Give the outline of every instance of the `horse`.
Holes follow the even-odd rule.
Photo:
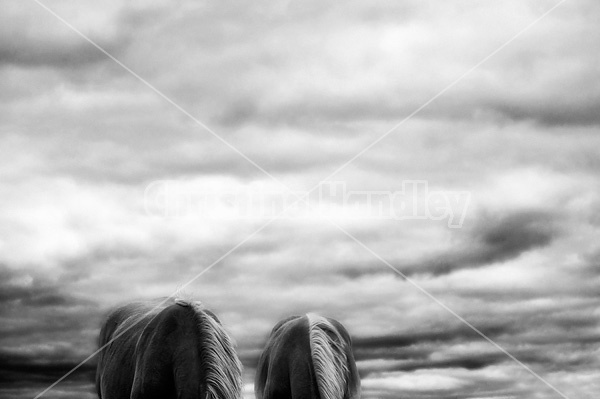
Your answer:
[[[264,350],[260,357],[255,378],[255,394],[257,399],[358,399],[360,395],[360,380],[353,355],[351,339],[346,329],[337,320],[310,313],[304,316],[292,316],[277,323],[271,332]]]
[[[189,300],[162,299],[148,302],[136,302],[118,308],[110,313],[102,325],[99,337],[100,349],[96,373],[96,389],[100,399],[240,399],[242,395],[242,367],[230,337],[223,328],[218,318],[199,303]]]

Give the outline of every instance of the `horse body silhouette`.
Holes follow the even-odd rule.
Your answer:
[[[178,300],[159,305],[160,299],[153,302],[141,302],[128,304],[111,312],[101,329],[99,341],[100,348],[108,344],[99,354],[96,376],[96,387],[100,399],[240,399],[242,386],[241,365],[229,337],[214,314],[204,309],[198,302]]]
[[[257,399],[358,399],[360,395],[360,381],[353,356],[350,336],[344,327],[336,320],[313,314],[302,316],[294,316],[281,321],[273,328],[266,346],[259,360],[255,381],[255,392]]]

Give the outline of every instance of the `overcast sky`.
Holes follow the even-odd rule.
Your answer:
[[[600,6],[596,0],[567,0],[409,119],[397,124],[549,10],[556,0],[349,1],[340,3],[318,1],[196,2],[42,1],[47,6],[170,99],[170,103],[33,1],[1,0],[0,29],[0,397],[30,399],[94,351],[102,316],[113,306],[131,300],[169,295],[264,225],[273,214],[244,206],[251,194],[278,204],[290,196],[286,187],[302,194],[321,182],[325,194],[340,190],[378,193],[378,199],[359,195],[347,204],[334,195],[311,202],[312,208],[294,209],[257,233],[183,290],[217,313],[237,342],[249,393],[256,363],[270,328],[282,317],[311,311],[337,318],[351,331],[365,398],[561,398],[551,385],[570,399],[598,397],[600,386]],[[93,360],[45,395],[49,398],[92,398]],[[382,258],[526,365],[548,383],[542,382],[382,262]],[[440,217],[410,218],[412,209],[430,210],[433,191],[442,199]],[[423,181],[427,190],[414,195],[402,183]],[[341,166],[397,125],[396,129],[339,171]],[[470,201],[443,202],[463,192]]]

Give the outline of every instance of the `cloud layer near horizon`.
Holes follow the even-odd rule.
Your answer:
[[[304,194],[327,176],[354,193],[392,193],[415,200],[414,208],[395,208],[395,212],[433,210],[431,193],[470,192],[468,207],[458,202],[441,220],[381,217],[381,207],[395,205],[384,197],[348,205],[329,197],[311,209],[297,209],[266,227],[185,289],[214,310],[236,339],[249,390],[255,365],[269,330],[282,317],[314,311],[338,318],[352,333],[365,399],[406,397],[557,398],[557,394],[331,224],[328,217],[570,398],[592,397],[600,393],[600,244],[600,74],[598,56],[600,6],[593,0],[567,1],[338,173],[333,172],[555,4],[544,0],[485,2],[462,0],[449,2],[419,1],[332,4],[320,2],[196,3],[48,2],[48,6],[285,185]],[[169,295],[268,221],[247,207],[249,194],[289,200],[286,189],[163,99],[37,5],[6,0],[0,20],[0,350],[0,397],[32,397],[94,351],[101,318],[111,307],[128,300]],[[47,397],[92,397],[93,361],[48,393]],[[414,194],[404,191],[406,181],[427,182],[426,191]],[[449,228],[451,216],[462,221],[461,228]],[[172,181],[169,192],[152,183]]]

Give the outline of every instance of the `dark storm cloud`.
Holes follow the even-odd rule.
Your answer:
[[[440,276],[464,269],[483,267],[496,263],[514,259],[527,252],[542,249],[549,245],[561,235],[559,224],[560,216],[541,210],[529,209],[496,211],[486,210],[479,213],[467,224],[456,235],[457,241],[448,249],[426,256],[407,265],[405,261],[392,261],[393,265],[406,275],[425,274]],[[352,279],[375,274],[385,274],[390,271],[383,267],[380,261],[374,260],[366,262],[361,260],[354,263],[349,261],[334,270],[338,273]],[[360,240],[367,243],[383,232],[369,234]]]
[[[0,306],[5,306],[14,305],[15,302],[25,306],[44,307],[54,307],[52,306],[66,307],[75,306],[81,304],[82,302],[67,294],[61,293],[56,285],[51,285],[34,279],[31,284],[27,286],[11,284],[8,281],[10,277],[15,277],[19,273],[11,273],[6,269],[0,268],[0,276],[3,280],[0,284]]]
[[[307,128],[316,124],[359,122],[364,121],[386,121],[392,125],[421,106],[420,102],[395,104],[389,100],[382,102],[378,99],[363,98],[353,101],[349,99],[342,101],[335,97],[323,99],[315,96],[297,104],[290,105],[276,112],[262,110],[251,100],[226,106],[215,121],[226,126],[239,126],[249,122],[258,121],[262,124],[273,127],[290,124]],[[522,104],[516,100],[498,104],[485,104],[485,99],[471,103],[472,99],[453,99],[438,100],[439,104],[434,104],[419,112],[418,118],[449,121],[476,120],[484,117],[501,124],[531,121],[546,126],[598,126],[600,119],[597,110],[600,106],[600,98],[583,98],[579,100],[566,101],[559,98],[552,102],[546,104],[540,100],[533,100],[529,103]]]
[[[82,339],[84,343],[99,327],[102,312],[92,299],[70,294],[60,283],[47,281],[40,277],[32,277],[26,272],[4,269],[1,273],[3,277],[0,289],[0,317],[1,321],[0,334],[5,343],[10,343],[11,349],[22,361],[26,358],[33,362],[72,360],[79,358],[93,342],[80,346]]]
[[[411,273],[430,273],[434,275],[442,275],[461,269],[479,267],[512,259],[526,252],[547,246],[560,234],[556,224],[556,216],[547,212],[532,210],[521,210],[523,211],[495,214],[483,214],[478,218],[462,244],[458,249],[452,249],[428,259],[421,260],[418,265],[403,269]]]
[[[4,352],[0,351],[0,382],[12,384],[18,383],[46,383],[49,385],[77,366],[80,362],[64,360],[61,359],[61,353],[57,353],[55,359],[41,359],[32,356],[16,355],[9,352]],[[85,363],[76,370],[74,374],[74,380],[83,380],[89,382],[93,381],[94,370],[96,365],[94,359]]]
[[[36,68],[51,68],[68,71],[72,71],[94,64],[112,62],[109,58],[38,5],[34,4],[23,7],[16,2],[9,0],[4,5],[4,13],[0,18],[1,24],[0,33],[0,67],[10,66],[23,69]],[[114,7],[110,6],[105,10],[99,9],[88,14],[82,13],[68,16],[69,22],[108,52],[118,57],[122,54],[129,43],[129,38],[121,28],[127,28],[121,24],[108,28],[97,29],[97,25]],[[50,7],[64,16],[62,4],[55,4]]]
[[[592,278],[597,278],[600,274],[600,247],[595,246],[591,251],[589,251],[583,255],[584,262],[579,269],[578,272],[587,277]],[[598,221],[592,219],[591,223],[595,223],[598,224]],[[593,219],[597,218],[593,215]]]
[[[34,38],[30,41],[22,40],[18,38],[14,38],[10,41],[6,40],[0,41],[0,64],[8,64],[20,67],[38,67],[75,68],[101,62],[108,62],[106,56],[94,48],[90,47],[89,43],[65,44],[66,43],[43,42],[42,38]],[[113,54],[118,54],[120,51],[120,44],[103,43],[103,47]]]
[[[91,299],[67,293],[62,285],[34,275],[31,270],[16,270],[3,267],[0,271],[0,336],[2,342],[0,349],[0,394],[4,397],[19,398],[31,398],[77,366],[95,347],[95,337],[101,316],[98,306]],[[95,359],[84,364],[71,375],[65,387],[74,394],[78,393],[82,397],[91,397]]]
[[[523,105],[515,104],[505,104],[491,107],[491,109],[506,117],[516,121],[523,120],[533,120],[544,125],[553,126],[576,125],[600,125],[600,113],[597,111],[600,107],[600,98],[582,98],[580,102],[565,103],[559,99],[552,103],[545,105],[536,103]]]
[[[546,294],[538,293],[527,297],[513,296],[506,292],[504,302],[514,302],[504,314],[499,308],[489,307],[486,317],[478,317],[479,321],[466,317],[484,334],[523,362],[542,374],[588,369],[598,362],[592,353],[600,342],[600,336],[597,330],[599,323],[598,317],[595,313],[595,300],[579,294],[580,287],[574,286],[563,294],[563,301],[552,301],[552,289]],[[354,337],[353,344],[356,358],[359,362],[359,368],[364,378],[369,378],[377,373],[386,372],[409,372],[418,370],[445,369],[479,370],[494,367],[509,367],[513,361],[466,326],[441,325],[436,327],[398,334],[367,337]],[[544,296],[547,303],[543,311],[533,305]],[[495,320],[495,324],[489,324],[489,320]],[[456,296],[460,291],[453,291]]]
[[[17,270],[12,270],[5,266],[0,266],[0,306],[8,306],[17,303],[29,307],[56,307],[64,309],[81,305],[94,306],[93,302],[87,299],[78,298],[68,293],[61,290],[60,285],[46,281],[42,278],[35,276],[32,277],[29,273]]]
[[[483,247],[469,259],[465,259],[466,263],[479,264],[500,261],[513,258],[526,251],[548,245],[557,235],[555,224],[555,216],[547,212],[531,211],[526,210],[514,213],[486,216],[477,222],[477,225],[471,234],[473,239]]]
[[[59,357],[51,360],[12,354],[0,350],[0,395],[5,398],[18,399],[29,399],[37,395],[59,379],[79,365],[79,361],[64,360]],[[62,389],[66,388],[67,392],[50,392],[44,396],[51,398],[58,394],[62,398],[67,397],[88,398],[92,399],[97,397],[93,386],[95,378],[95,361],[94,359],[78,367],[78,368],[70,374]]]
[[[370,337],[357,337],[353,338],[353,346],[361,359],[362,359],[360,352],[364,351],[379,349],[384,350],[387,348],[406,347],[428,342],[443,343],[465,339],[463,338],[473,336],[474,332],[470,328],[461,325],[457,328],[448,327],[434,331],[417,331],[409,333],[393,335]],[[481,327],[481,331],[485,334],[492,337],[510,332],[514,332],[511,326],[504,324],[493,326]],[[364,359],[369,359],[368,355],[365,355]]]
[[[463,354],[443,359],[432,359],[431,355],[445,346],[475,341],[479,339],[475,333],[464,325],[458,327],[448,327],[431,331],[421,331],[394,335],[367,337],[353,337],[353,348],[362,375],[366,376],[371,373],[385,371],[411,371],[430,368],[454,368],[475,369],[484,368],[507,359],[502,353],[471,353],[466,349]],[[495,338],[501,335],[514,332],[514,327],[509,325],[499,325],[480,328],[487,336]],[[386,366],[370,367],[366,361],[383,360],[389,361]]]

